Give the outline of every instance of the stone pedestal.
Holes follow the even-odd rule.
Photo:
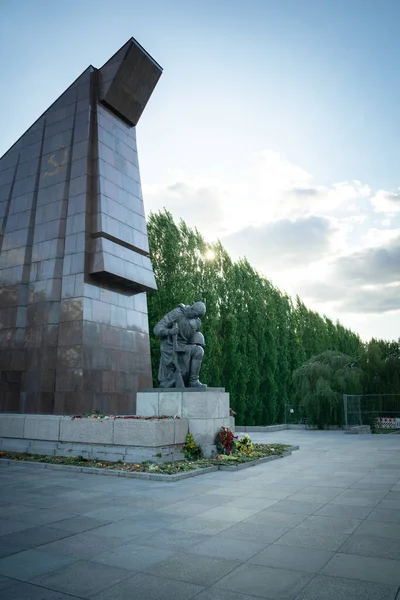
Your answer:
[[[130,416],[124,418],[96,419],[84,418],[72,419],[66,416],[15,414],[2,413],[0,417],[0,449],[5,451],[56,456],[82,456],[88,460],[97,459],[107,461],[119,461],[134,463],[149,460],[153,462],[168,462],[183,459],[181,450],[188,431],[188,419],[175,419],[149,420],[135,419]]]
[[[164,415],[181,417],[188,420],[189,430],[194,436],[196,443],[201,446],[204,456],[209,457],[216,452],[215,439],[216,434],[221,427],[232,427],[232,421],[230,417],[230,407],[229,394],[222,388],[209,388],[205,391],[200,391],[184,388],[170,390],[158,389],[145,390],[137,393],[137,414],[141,416],[159,416]]]

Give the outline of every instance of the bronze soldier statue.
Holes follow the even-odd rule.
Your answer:
[[[197,302],[190,306],[180,305],[162,318],[154,328],[154,334],[160,338],[161,356],[158,376],[161,388],[187,387],[206,390],[207,386],[199,382],[199,376],[204,353],[204,337],[200,332],[201,322],[200,318],[206,314],[206,308],[204,302]]]

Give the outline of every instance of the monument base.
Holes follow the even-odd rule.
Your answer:
[[[229,393],[225,392],[223,388],[209,388],[205,391],[199,391],[194,388],[168,389],[160,389],[145,390],[137,393],[137,414],[141,416],[177,416],[188,421],[189,430],[193,435],[197,444],[201,446],[203,454],[207,459],[217,452],[215,444],[215,436],[221,427],[230,427],[234,432],[234,421],[230,414],[230,406]]]
[[[81,456],[87,459],[92,459],[138,463],[148,460],[154,462],[170,462],[184,459],[182,449],[188,430],[188,419],[161,419],[149,420],[130,418],[93,419],[89,418],[73,418],[64,416],[18,414],[0,414],[0,449],[5,451],[56,456]]]

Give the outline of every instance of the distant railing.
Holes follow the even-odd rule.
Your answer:
[[[343,401],[345,424],[346,429],[357,426],[364,425],[369,425],[373,429],[393,429],[400,428],[400,394],[375,394],[351,395],[343,394]]]

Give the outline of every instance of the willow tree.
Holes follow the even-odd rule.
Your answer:
[[[293,380],[296,399],[307,419],[309,424],[323,429],[328,425],[344,425],[343,403],[343,394],[362,394],[362,385],[363,375],[362,371],[353,358],[339,352],[330,350],[312,358],[304,364],[293,373]]]

